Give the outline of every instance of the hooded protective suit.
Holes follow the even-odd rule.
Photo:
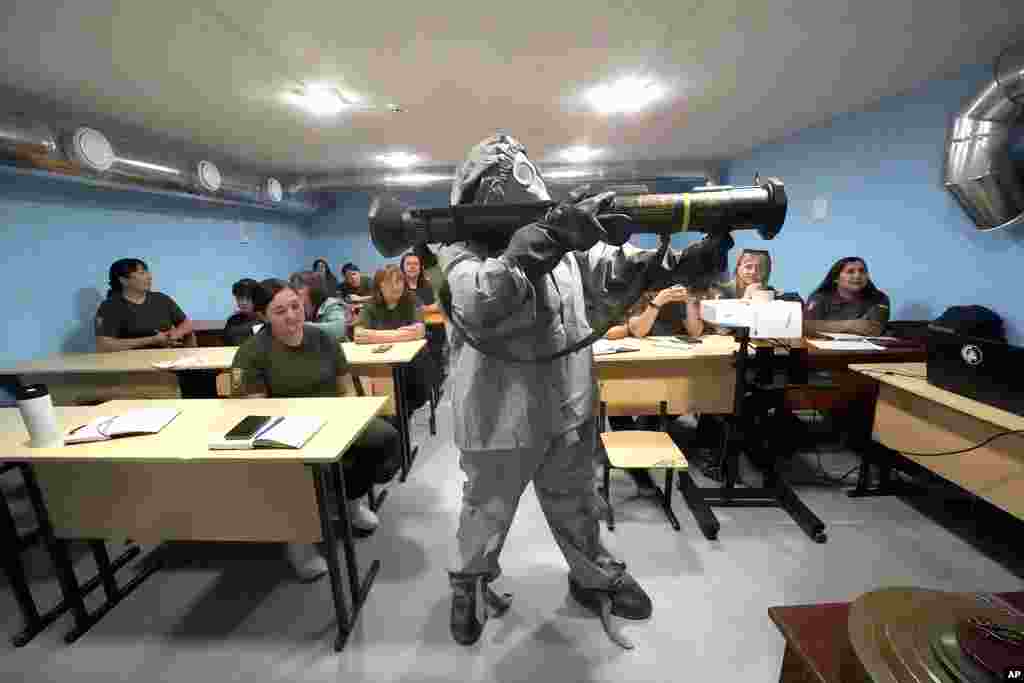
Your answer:
[[[618,315],[642,290],[667,283],[682,256],[665,245],[660,250],[641,250],[627,243],[620,248],[598,240],[603,232],[585,219],[583,234],[573,228],[581,225],[555,217],[517,230],[509,244],[459,243],[440,247],[439,256],[449,291],[451,386],[455,439],[466,478],[451,576],[491,581],[501,573],[498,558],[525,485],[532,481],[547,521],[570,568],[570,584],[609,593],[628,578],[623,564],[615,561],[600,542],[594,485],[597,440],[594,415],[596,395],[592,351],[590,346],[547,362],[517,362],[509,359],[541,359],[584,339]],[[450,203],[509,203],[550,199],[541,176],[526,156],[524,147],[509,135],[495,135],[477,144],[457,172]],[[684,254],[692,270],[693,258],[708,260],[709,275],[722,272],[731,239],[726,235],[707,238]],[[571,213],[574,205],[566,203],[559,207]]]

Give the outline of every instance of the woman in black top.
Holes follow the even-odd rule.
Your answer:
[[[126,258],[114,262],[109,269],[109,289],[106,300],[101,304],[95,317],[96,351],[105,352],[155,347],[186,346],[197,346],[191,321],[169,295],[152,291],[152,276],[145,262],[134,258]]]
[[[236,282],[232,287],[232,294],[235,299],[237,311],[226,322],[223,336],[226,344],[230,346],[237,346],[254,333],[254,329],[264,321],[256,314],[255,303],[259,296],[260,283],[253,279],[246,278]]]
[[[322,258],[318,258],[313,263],[312,271],[323,275],[329,296],[336,296],[340,289],[340,284],[331,270],[327,261]]]
[[[440,309],[435,299],[435,293],[431,282],[424,269],[420,256],[412,252],[407,252],[401,257],[399,268],[404,276],[406,289],[414,296],[421,307],[423,313],[438,313]]]
[[[839,260],[832,266],[824,279],[809,297],[804,314],[805,332],[819,332],[848,333],[866,336],[879,336],[890,318],[890,301],[888,296],[876,287],[870,279],[866,262],[861,257],[847,257]]]

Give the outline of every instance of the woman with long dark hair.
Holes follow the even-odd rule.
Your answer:
[[[808,298],[804,314],[805,332],[851,333],[866,336],[876,336],[881,334],[890,317],[890,298],[877,288],[870,278],[866,261],[859,256],[840,258],[829,270],[824,279]]]
[[[96,314],[95,329],[97,351],[104,352],[146,348],[180,346],[196,346],[196,340],[192,328],[192,322],[172,298],[160,292],[152,291],[152,275],[144,261],[136,258],[125,258],[114,262],[109,268],[109,288],[106,300],[102,302]]]

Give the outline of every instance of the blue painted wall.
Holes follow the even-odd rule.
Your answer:
[[[4,174],[0,174],[0,260],[8,288],[0,347],[0,364],[61,352],[94,350],[93,315],[107,289],[108,268],[115,259],[132,256],[146,260],[154,274],[154,288],[171,295],[193,319],[225,319],[235,307],[229,286],[240,277],[286,276],[303,261],[308,233],[298,222],[259,210],[219,207],[137,193],[105,191],[73,185],[63,181]],[[241,244],[243,232],[248,236],[248,244]]]
[[[744,246],[770,248],[775,261],[772,282],[785,290],[798,290],[805,297],[817,285],[833,262],[842,256],[859,255],[867,260],[874,282],[892,297],[894,319],[932,319],[952,305],[984,304],[1004,316],[1012,343],[1024,344],[1024,305],[1020,297],[1020,266],[1024,251],[1024,230],[980,233],[942,185],[945,130],[962,103],[992,78],[988,66],[966,67],[958,77],[928,82],[903,95],[886,98],[868,109],[835,117],[827,125],[806,129],[776,143],[765,145],[726,166],[727,179],[734,184],[749,184],[755,172],[784,179],[791,203],[783,232],[768,244],[749,234],[737,233],[737,248]],[[811,203],[818,196],[829,199],[829,217],[823,222],[811,222]]]

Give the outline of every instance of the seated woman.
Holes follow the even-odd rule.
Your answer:
[[[329,294],[329,287],[322,274],[310,271],[304,271],[291,275],[290,284],[299,293],[304,305],[307,322],[325,332],[338,343],[347,342],[346,329],[348,321],[345,306],[341,300]]]
[[[772,264],[769,252],[764,250],[743,249],[738,256],[734,273],[734,277],[730,281],[718,284],[715,288],[720,298],[729,299],[737,299],[750,298],[756,291],[774,289],[767,284],[771,274]]]
[[[866,262],[861,257],[847,257],[838,260],[829,270],[825,278],[809,297],[804,314],[804,333],[830,332],[835,333],[847,333],[868,336],[880,336],[888,321],[890,314],[890,301],[888,296],[876,287],[870,279]]]
[[[350,262],[345,264],[342,268],[343,281],[339,289],[340,295],[345,302],[351,304],[360,304],[372,301],[372,286],[361,273],[358,266]]]
[[[108,352],[133,349],[197,345],[191,321],[170,296],[152,290],[152,275],[144,261],[132,257],[113,262],[109,270],[109,289],[106,300],[101,303],[95,318],[96,347],[98,352]]]
[[[419,340],[425,338],[426,330],[422,312],[411,293],[405,288],[405,279],[399,267],[391,265],[377,271],[374,277],[373,301],[364,305],[354,328],[354,341],[358,344],[377,344]],[[409,381],[405,388],[410,412],[426,404],[430,394],[429,389],[434,376],[433,359],[429,354],[419,354],[412,363],[413,371],[407,375]]]
[[[405,279],[405,287],[415,298],[424,314],[438,312],[440,308],[436,301],[435,291],[424,269],[419,254],[408,252],[401,257],[399,267]]]
[[[304,322],[305,315],[301,297],[289,284],[281,280],[267,280],[260,284],[267,290],[268,303],[262,312],[269,323],[237,350],[232,363],[233,393],[244,396],[281,398],[355,395],[349,388],[352,379],[347,372],[348,364],[341,346],[325,332]],[[343,459],[349,513],[354,527],[369,533],[377,528],[379,520],[363,501],[373,483],[384,484],[392,478],[401,466],[399,435],[393,426],[383,419],[374,418],[360,437],[350,446]],[[288,544],[288,556],[302,580],[313,580],[327,572],[326,562],[317,553],[315,547],[305,544]]]
[[[255,279],[245,278],[236,282],[232,287],[232,294],[235,299],[237,311],[226,322],[223,336],[226,344],[230,346],[237,346],[254,333],[254,329],[263,322],[255,312],[254,301],[260,285]]]
[[[327,260],[322,258],[318,258],[313,262],[312,271],[321,275],[324,279],[325,286],[330,296],[337,296],[340,289],[340,284],[331,270]]]
[[[627,314],[624,323],[610,328],[605,336],[610,339],[619,339],[629,336],[638,337],[684,335],[694,337],[700,336],[704,331],[704,322],[700,316],[699,299],[692,295],[686,287],[676,286],[656,292],[646,292]],[[660,425],[656,416],[643,416],[636,420],[627,416],[613,416],[608,419],[613,430],[642,429],[657,429]],[[626,470],[633,479],[641,496],[655,493],[655,485],[648,470],[631,468]],[[669,415],[670,420],[676,419],[678,415]]]

